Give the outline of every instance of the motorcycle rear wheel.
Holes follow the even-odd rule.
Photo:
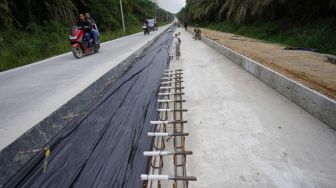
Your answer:
[[[72,48],[72,52],[74,56],[78,59],[82,57],[83,56],[83,52],[81,48],[79,47],[75,47],[77,48]]]

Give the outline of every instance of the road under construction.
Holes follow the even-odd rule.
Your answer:
[[[109,42],[102,46],[102,52],[75,61],[70,53],[48,60],[0,74],[0,112],[0,136],[3,149],[0,154],[0,187],[176,187],[336,187],[336,131],[318,119],[201,41],[195,41],[189,32],[181,29],[170,29],[166,26],[146,37],[139,34]],[[182,59],[169,61],[169,50],[174,33],[180,33]],[[111,52],[120,51],[119,56]]]

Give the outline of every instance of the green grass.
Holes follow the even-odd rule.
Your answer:
[[[129,35],[142,31],[142,28],[139,26],[136,27],[132,26],[128,26],[127,28],[126,26],[126,30],[124,33],[122,30],[116,31],[109,31],[101,33],[100,39],[102,43],[103,42],[104,42],[118,38]]]
[[[293,23],[286,20],[282,20],[270,22],[258,22],[242,25],[236,25],[232,23],[224,22],[226,23],[213,23],[206,25],[207,28],[241,35],[266,41],[273,43],[282,44],[288,46],[296,47],[313,48],[319,49],[321,53],[327,53],[336,55],[336,39],[335,35],[336,31],[336,23],[335,19],[330,19],[328,20],[322,20],[310,22],[300,23]]]
[[[60,25],[54,24],[49,24],[48,27],[40,27],[33,25],[25,32],[12,29],[0,32],[0,71],[2,71],[17,67],[22,66],[41,59],[65,52],[69,50],[68,31],[66,27]]]
[[[27,31],[20,31],[16,29],[8,29],[5,31],[0,31],[0,72],[4,71],[25,65],[57,55],[70,51],[71,49],[68,38],[69,34],[69,28],[63,25],[56,23],[48,23],[47,26],[41,26],[33,25],[28,28]],[[138,23],[139,24],[132,24],[126,27],[126,33],[121,30],[102,32],[100,40],[103,42],[142,31],[142,26]]]

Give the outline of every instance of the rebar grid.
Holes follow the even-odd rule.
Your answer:
[[[148,136],[153,136],[153,151],[145,151],[143,156],[150,157],[150,165],[149,174],[145,174],[141,175],[141,178],[144,182],[144,188],[162,188],[162,181],[172,181],[172,188],[188,188],[189,181],[196,181],[196,177],[187,176],[186,166],[187,156],[193,153],[185,150],[185,139],[189,134],[184,132],[184,125],[188,122],[182,118],[184,118],[183,113],[188,111],[183,108],[183,103],[186,102],[183,98],[184,92],[183,94],[184,87],[182,86],[183,82],[183,70],[179,69],[180,70],[166,70],[161,81],[161,85],[158,92],[159,100],[159,121],[151,121],[151,125],[156,126],[155,133],[148,133]],[[162,175],[162,172],[164,165],[164,157],[173,156],[173,164],[165,164],[166,165],[174,165],[174,175]],[[165,151],[166,147],[166,142],[170,142],[170,139],[173,139],[173,151]],[[171,128],[173,132],[167,132],[167,128]]]

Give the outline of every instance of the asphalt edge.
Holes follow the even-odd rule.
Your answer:
[[[85,89],[44,119],[22,135],[13,142],[0,151],[0,162],[1,166],[0,171],[0,187],[4,187],[9,180],[35,155],[43,151],[31,152],[31,151],[45,147],[48,142],[61,131],[68,122],[73,118],[84,114],[82,111],[84,107],[92,101],[97,99],[107,89],[119,78],[123,75],[130,69],[137,58],[141,57],[142,53],[156,41],[163,33],[167,31],[170,27],[162,30],[161,33],[156,36],[121,62],[106,73]]]
[[[210,39],[206,37],[202,37],[202,41],[244,69],[251,74],[259,79],[272,88],[277,91],[309,113],[311,114],[332,128],[336,130],[336,101],[332,99],[293,80],[266,67],[259,63],[249,58]]]

